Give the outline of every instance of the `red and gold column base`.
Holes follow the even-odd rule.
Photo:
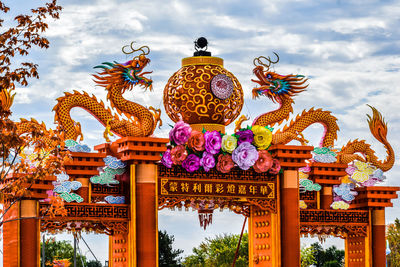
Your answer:
[[[366,255],[365,251],[366,247],[366,237],[364,236],[350,235],[346,238],[346,257],[345,262],[346,260],[346,266],[351,267],[365,267],[366,265]]]
[[[275,239],[276,231],[273,231],[272,226],[272,217],[270,212],[262,210],[253,206],[251,208],[251,212],[249,222],[249,265],[254,267],[275,266],[273,263],[275,259]]]
[[[116,267],[128,267],[129,265],[129,249],[128,234],[116,233],[114,235],[109,237],[110,239],[110,246],[109,248],[110,252],[109,261],[109,266]]]

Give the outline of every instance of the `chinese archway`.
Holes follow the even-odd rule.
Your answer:
[[[131,45],[123,48],[124,53],[134,55],[133,59],[125,63],[107,62],[95,67],[101,71],[94,75],[96,82],[107,90],[107,98],[115,112],[106,107],[93,96],[75,91],[57,99],[55,119],[65,132],[65,147],[71,151],[72,160],[65,163],[65,173],[56,177],[47,177],[32,186],[30,196],[18,201],[4,217],[10,221],[3,226],[4,266],[40,266],[40,232],[81,231],[109,234],[109,267],[138,266],[158,266],[158,209],[197,209],[202,228],[212,222],[212,214],[215,209],[228,209],[249,218],[249,266],[300,266],[300,236],[335,236],[345,239],[345,266],[385,266],[385,208],[392,206],[391,199],[397,198],[398,187],[375,186],[386,177],[382,174],[394,165],[394,151],[386,139],[387,127],[380,113],[375,108],[368,122],[372,135],[387,148],[387,158],[382,161],[377,158],[369,144],[355,139],[340,149],[335,149],[338,127],[335,118],[330,112],[316,109],[305,110],[284,127],[279,126],[292,113],[293,97],[305,90],[307,79],[301,75],[281,75],[268,69],[280,59],[260,56],[253,60],[257,86],[252,92],[254,98],[264,95],[279,104],[279,109],[259,115],[247,128],[240,125],[247,119],[243,116],[237,120],[234,134],[226,134],[225,128],[239,117],[244,101],[242,88],[237,78],[223,66],[223,60],[206,51],[207,41],[201,37],[196,43],[194,56],[183,59],[181,68],[171,76],[164,89],[164,105],[166,113],[176,123],[167,138],[154,138],[153,133],[160,120],[160,110],[134,103],[124,98],[123,93],[139,87],[152,90],[152,82],[143,70],[150,61],[147,56],[151,50],[146,46],[136,49]],[[77,141],[82,135],[79,124],[70,118],[70,110],[75,107],[85,108],[105,126],[104,137],[108,142],[95,146],[96,153]],[[302,131],[314,123],[322,124],[325,130],[319,147],[308,146]],[[63,197],[68,215],[52,217],[48,214],[48,197],[51,193]],[[108,139],[112,133],[120,137],[114,143]],[[292,141],[298,141],[300,145],[287,145]]]

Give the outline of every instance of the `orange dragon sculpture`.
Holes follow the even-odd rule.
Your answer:
[[[104,103],[97,100],[95,96],[89,96],[86,92],[80,93],[75,91],[57,99],[58,103],[53,109],[55,112],[55,120],[65,131],[65,138],[75,140],[81,135],[80,128],[80,124],[73,121],[70,115],[70,110],[75,107],[81,107],[89,112],[101,123],[106,127],[104,136],[108,142],[108,135],[112,135],[112,132],[121,137],[131,136],[142,137],[152,135],[158,123],[162,123],[160,119],[160,110],[152,107],[148,109],[141,105],[127,100],[123,97],[123,93],[130,90],[137,85],[147,89],[152,90],[152,80],[142,76],[152,72],[141,72],[149,64],[150,60],[146,56],[151,51],[147,46],[143,46],[138,49],[133,49],[133,42],[130,46],[130,51],[126,51],[127,46],[122,47],[122,51],[126,54],[131,54],[140,51],[140,55],[136,56],[131,60],[123,64],[114,62],[115,63],[105,62],[101,65],[94,67],[102,70],[98,74],[93,75],[97,84],[104,87],[108,91],[107,99],[119,114],[124,114],[128,119],[121,119],[118,115],[113,113],[109,108],[105,108]]]
[[[271,71],[269,67],[279,61],[279,57],[276,53],[277,60],[273,61],[268,57],[259,57],[253,60],[255,67],[253,72],[258,79],[252,81],[258,83],[259,87],[253,88],[252,93],[254,98],[264,95],[281,106],[275,111],[268,112],[259,116],[253,121],[253,125],[270,126],[280,123],[289,117],[293,110],[294,99],[292,99],[295,95],[304,91],[308,85],[304,85],[307,80],[303,75],[288,75],[284,76]],[[374,150],[363,140],[356,140],[348,142],[338,153],[338,162],[343,163],[349,163],[355,159],[369,162],[383,171],[387,171],[393,166],[395,158],[393,149],[387,140],[387,125],[382,116],[375,108],[371,107],[373,112],[372,118],[368,115],[368,122],[371,132],[376,139],[384,145],[387,151],[387,158],[383,161],[378,160]],[[319,146],[328,147],[333,147],[339,130],[337,123],[337,119],[328,111],[312,108],[307,111],[305,110],[289,123],[289,125],[273,134],[272,144],[286,144],[293,140],[300,141],[303,145],[307,142],[302,133],[306,128],[315,123],[321,123],[324,127],[324,133]],[[355,153],[361,153],[365,158],[362,157]]]

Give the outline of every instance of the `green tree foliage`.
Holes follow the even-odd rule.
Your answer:
[[[317,263],[315,257],[315,249],[312,247],[302,247],[301,250],[300,254],[301,256],[301,267],[307,267]]]
[[[393,224],[389,224],[387,227],[387,239],[389,243],[390,253],[387,257],[388,265],[388,266],[393,267],[400,267],[400,221],[397,217],[395,221]]]
[[[50,240],[45,242],[45,260],[46,266],[53,266],[52,262],[56,259],[60,260],[64,259],[68,259],[70,262],[72,267],[73,265],[73,259],[74,251],[73,246],[72,246],[70,241],[66,241],[64,240],[60,241],[56,241],[51,239]],[[77,267],[83,267],[82,262],[82,260],[86,267],[86,257],[77,253]],[[41,250],[42,248],[42,242],[41,244]],[[91,265],[94,266],[96,265]]]
[[[90,260],[92,261],[87,262],[87,263],[86,267],[100,267],[104,266],[99,262],[101,261]]]
[[[232,266],[235,254],[236,249],[239,241],[239,235],[227,234],[222,235],[218,235],[214,238],[206,238],[197,248],[193,248],[193,254],[185,258],[183,265],[190,267],[228,267]],[[242,238],[241,244],[239,250],[238,257],[235,266],[238,267],[247,267],[249,263],[248,254],[248,235],[249,234],[245,233]]]
[[[162,267],[173,267],[182,266],[181,263],[181,257],[178,256],[183,253],[183,250],[177,249],[173,249],[172,247],[174,240],[175,240],[173,235],[168,235],[166,231],[159,231],[159,266]]]
[[[339,267],[343,266],[345,254],[344,250],[339,250],[334,246],[329,247],[325,251],[319,243],[314,243],[309,247],[301,249],[301,266],[304,267],[310,266],[313,264],[317,267]]]

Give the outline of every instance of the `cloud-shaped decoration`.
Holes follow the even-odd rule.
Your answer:
[[[350,179],[349,175],[344,175],[346,176],[341,177],[341,183],[352,183],[354,182]]]
[[[350,183],[342,183],[342,184],[334,186],[333,189],[334,193],[338,196],[343,200],[347,202],[350,202],[354,200],[356,195],[358,195],[359,194],[355,191],[351,191],[354,189],[354,184]]]
[[[306,191],[307,191],[305,187],[301,185],[299,185],[299,192],[302,193],[306,193]]]
[[[300,172],[307,173],[311,171],[311,169],[309,165],[306,166],[299,169]]]
[[[340,209],[345,210],[349,209],[350,205],[347,203],[343,201],[336,201],[334,202],[329,206],[333,209],[338,210]]]
[[[125,168],[126,166],[126,164],[120,160],[116,158],[111,156],[107,156],[106,158],[103,158],[103,160],[107,166],[113,169]]]
[[[87,153],[91,152],[91,150],[85,143],[84,145],[76,144],[75,146],[69,147],[68,148],[69,151],[74,152],[82,152]]]
[[[301,200],[300,199],[299,204],[300,209],[306,209],[307,208],[307,204],[303,201],[305,200]]]
[[[315,162],[328,163],[333,163],[337,161],[336,158],[337,154],[330,149],[331,148],[323,147],[315,147],[313,152],[312,153],[314,157],[313,158]]]
[[[346,169],[347,170],[345,170],[348,175],[351,176],[353,175],[356,170],[357,172],[357,168],[353,165],[349,165]]]
[[[57,180],[57,182],[61,182],[59,183],[66,181],[70,180],[69,179],[69,175],[65,173],[59,173],[61,174],[56,174]]]
[[[67,193],[65,192],[58,195],[67,202],[69,203],[75,201],[78,203],[79,203],[83,202],[83,198],[79,195],[75,193]]]
[[[358,183],[361,183],[366,182],[375,171],[376,169],[377,168],[372,166],[368,163],[359,161],[354,161],[354,165],[357,170],[351,175],[351,179]]]
[[[361,186],[365,186],[366,187],[371,186],[375,186],[379,181],[379,180],[372,178],[371,178],[366,181],[362,183],[361,182]]]
[[[337,161],[336,157],[329,154],[323,154],[319,155],[315,155],[313,159],[314,159],[315,162],[326,163],[335,163]]]
[[[53,191],[60,194],[63,193],[69,193],[72,191],[78,190],[82,185],[80,182],[76,181],[65,181],[55,186]]]
[[[112,169],[108,167],[106,167],[103,172],[98,175],[94,176],[90,178],[91,183],[98,184],[107,185],[109,186],[115,184],[119,184],[119,181],[115,179],[115,175],[119,175],[124,173],[125,171],[125,169]]]
[[[125,168],[120,168],[114,169],[107,167],[105,169],[104,167],[104,172],[111,173],[109,174],[116,175],[120,175],[124,173],[126,171]]]
[[[322,187],[318,184],[308,179],[301,179],[300,182],[300,186],[304,187],[306,191],[320,191]]]
[[[74,140],[70,139],[69,139],[64,142],[64,143],[66,147],[73,147],[79,143]]]
[[[308,179],[309,175],[306,173],[302,171],[299,171],[299,179]]]
[[[377,169],[370,175],[368,180],[360,184],[363,186],[374,186],[378,183],[383,181],[387,178],[385,177],[387,176],[383,175],[383,171],[381,169]]]
[[[321,155],[323,154],[327,154],[331,155],[335,157],[338,155],[329,148],[327,147],[315,147],[312,153],[315,155],[317,154]]]
[[[376,179],[381,182],[385,180],[386,178],[386,176],[385,176],[383,171],[380,169],[376,169],[373,173],[371,178]]]
[[[125,197],[123,196],[114,196],[111,195],[107,196],[103,199],[106,201],[110,204],[124,204],[125,202]]]

